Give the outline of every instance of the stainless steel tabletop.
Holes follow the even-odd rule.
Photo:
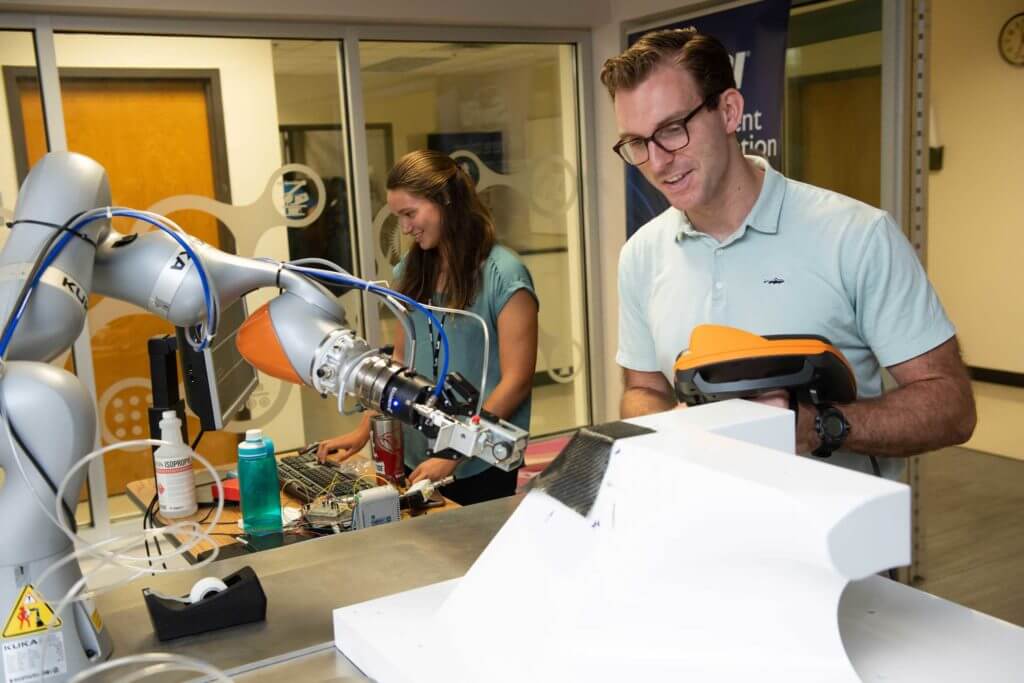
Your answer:
[[[464,575],[522,499],[515,497],[409,520],[401,523],[324,538],[220,562],[208,567],[160,577],[147,577],[100,597],[97,602],[115,644],[114,657],[155,651],[176,653],[204,660],[244,683],[291,681],[362,681],[367,679],[333,646],[333,609]],[[845,647],[858,674],[865,680],[937,681],[952,680],[1016,680],[1024,665],[1024,630],[876,575],[850,585],[840,602],[838,615]],[[267,621],[159,644],[156,639],[140,592],[144,586],[169,594],[184,594],[203,575],[225,576],[246,565],[254,567],[268,597]],[[402,656],[401,643],[396,643],[396,656]],[[159,681],[196,677],[181,675]]]
[[[520,502],[521,497],[514,497],[420,517],[389,525],[322,538],[218,562],[204,568],[156,577],[145,577],[97,598],[97,605],[114,642],[114,657],[157,651],[175,653],[198,658],[234,675],[260,667],[261,671],[237,678],[241,680],[263,680],[279,661],[302,659],[301,668],[308,665],[321,672],[318,676],[302,674],[301,680],[364,680],[333,646],[332,610],[336,608],[462,576]],[[156,638],[140,591],[144,586],[169,595],[184,595],[201,576],[223,577],[248,564],[258,576],[268,599],[267,621],[161,643]]]

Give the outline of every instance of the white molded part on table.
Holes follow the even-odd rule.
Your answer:
[[[846,652],[839,627],[840,599],[848,583],[910,561],[910,492],[906,486],[768,448],[793,446],[793,413],[739,400],[633,420],[657,432],[617,441],[591,513],[586,518],[541,491],[532,491],[523,501],[464,577],[334,611],[336,647],[367,675],[384,683],[421,681],[425,672],[441,665],[446,681],[500,681],[547,680],[861,681]],[[885,641],[876,647],[862,637],[857,646],[885,667]]]

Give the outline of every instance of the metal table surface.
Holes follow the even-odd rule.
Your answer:
[[[294,677],[295,666],[312,668],[301,675],[301,680],[365,680],[333,646],[332,609],[463,576],[522,499],[513,497],[407,520],[400,523],[326,537],[245,556],[223,560],[200,569],[154,577],[144,577],[97,598],[97,606],[114,642],[114,657],[157,651],[170,652],[201,659],[244,680],[280,679],[279,662],[302,657],[302,661],[289,664],[288,677]],[[156,638],[140,591],[144,586],[169,595],[184,595],[202,575],[223,577],[246,565],[253,567],[268,598],[267,621],[161,643]],[[257,668],[251,675],[237,675]]]
[[[98,598],[97,605],[114,641],[115,657],[156,651],[172,652],[205,660],[243,683],[294,681],[360,681],[367,680],[333,645],[333,609],[463,576],[522,499],[514,497],[372,529],[333,536],[219,562],[203,569],[141,579]],[[845,647],[859,675],[865,680],[1013,680],[1024,667],[1024,635],[1021,628],[878,576],[851,583],[838,608]],[[140,591],[147,586],[168,594],[184,594],[203,575],[224,576],[248,564],[256,570],[268,598],[267,621],[164,643],[156,641]],[[196,677],[181,673],[176,680]]]

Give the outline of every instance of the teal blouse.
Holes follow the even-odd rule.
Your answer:
[[[501,311],[513,294],[523,288],[537,299],[531,275],[516,253],[505,247],[495,245],[482,265],[482,278],[480,291],[468,310],[482,317],[488,326],[490,341],[485,401],[501,380],[498,346],[497,320]],[[442,321],[448,338],[450,351],[449,372],[459,372],[478,389],[480,388],[484,353],[484,336],[479,322],[468,316],[447,314]],[[426,317],[420,313],[414,313],[411,317],[414,324],[417,341],[414,368],[417,373],[435,383],[434,360],[434,340],[431,336]],[[426,438],[415,429],[405,426],[403,430],[404,458],[406,466],[413,469],[426,459]],[[531,399],[528,395],[508,420],[524,430],[529,430]],[[487,463],[474,458],[462,462],[455,471],[456,478],[463,479],[479,473],[487,468]],[[445,306],[444,294],[435,294],[431,304]],[[400,276],[405,259],[393,269],[397,280]],[[442,362],[439,354],[437,365],[440,370]],[[406,349],[410,348],[410,340],[406,339]],[[441,321],[441,314],[434,314]],[[437,337],[436,328],[432,334]]]

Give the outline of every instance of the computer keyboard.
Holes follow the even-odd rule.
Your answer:
[[[292,497],[305,503],[310,503],[322,495],[330,494],[336,497],[349,496],[360,490],[371,488],[376,484],[369,479],[360,479],[335,467],[318,463],[315,452],[308,452],[297,455],[284,457],[279,460],[278,471],[282,489]]]

